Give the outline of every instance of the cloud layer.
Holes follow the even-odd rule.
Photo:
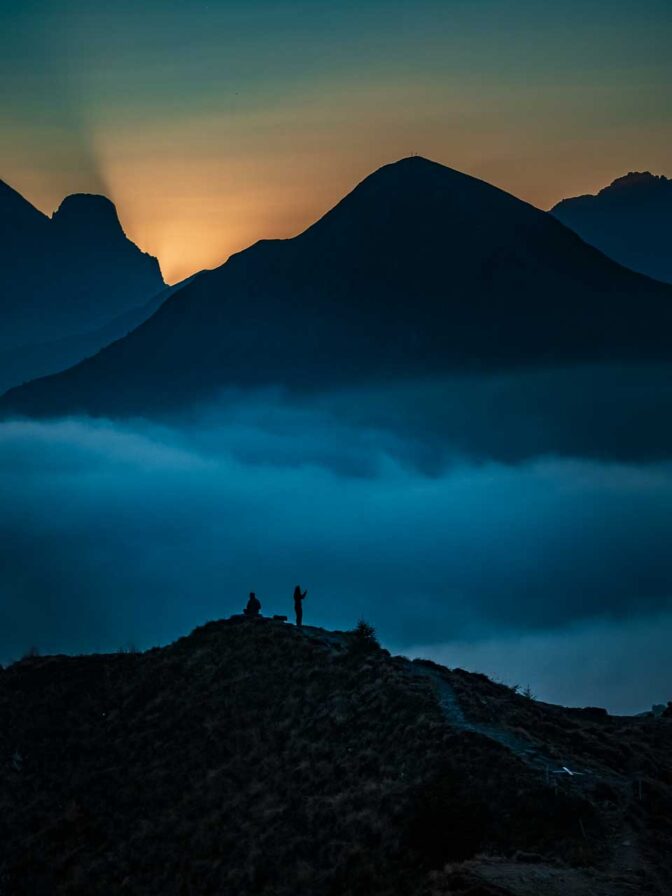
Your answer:
[[[649,709],[654,704],[665,704],[670,697],[669,683],[672,678],[672,653],[669,648],[672,635],[672,614],[668,612],[637,618],[599,620],[577,623],[554,630],[510,633],[497,637],[421,645],[404,648],[403,652],[412,657],[428,658],[445,665],[483,673],[511,685],[518,685],[523,692],[528,686],[537,699],[572,706],[603,706],[615,713],[631,714]]]
[[[384,396],[359,395],[357,405],[342,396],[296,404],[279,395],[231,397],[178,425],[80,420],[6,422],[0,426],[0,560],[3,595],[0,604],[0,660],[6,662],[34,645],[44,652],[108,650],[135,643],[139,648],[169,641],[201,623],[240,610],[250,588],[257,591],[267,612],[291,612],[291,592],[297,581],[309,588],[306,621],[331,627],[351,627],[361,615],[373,622],[386,642],[404,651],[420,644],[427,654],[459,641],[457,654],[509,681],[520,676],[521,656],[543,657],[545,644],[555,645],[552,677],[535,659],[523,684],[569,702],[572,691],[616,708],[631,708],[656,678],[650,657],[630,664],[635,683],[621,689],[605,685],[604,664],[623,670],[622,654],[640,652],[645,639],[636,621],[659,613],[669,631],[672,589],[672,461],[615,460],[597,449],[585,458],[563,449],[563,426],[570,438],[573,422],[556,424],[550,438],[559,448],[543,451],[538,440],[545,430],[532,404],[525,418],[523,382],[514,393],[519,421],[506,423],[512,412],[495,383],[471,385],[466,398],[453,383],[453,398],[444,390],[444,417],[432,411],[440,393],[389,394],[389,418]],[[488,429],[485,402],[473,418],[469,444],[455,407],[473,402],[477,390],[495,389],[499,411]],[[518,432],[516,452],[507,429]]]

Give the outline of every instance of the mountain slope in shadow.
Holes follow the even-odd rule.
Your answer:
[[[594,195],[585,195],[563,200],[551,210],[551,214],[578,234],[588,243],[594,246],[619,263],[639,272],[668,283],[672,283],[672,180],[646,172],[632,172],[617,179]]]
[[[128,334],[155,313],[165,300],[192,281],[192,276],[177,284],[166,287],[143,304],[136,306],[113,318],[94,330],[62,337],[54,341],[28,345],[0,352],[0,393],[19,384],[62,371],[95,354],[106,346]]]
[[[102,196],[79,194],[68,196],[51,218],[41,213],[4,182],[0,182],[0,351],[8,351],[53,341],[100,328],[113,319],[143,304],[165,287],[157,259],[143,252],[125,236],[112,201]]]
[[[539,703],[480,675],[391,656],[369,635],[296,627],[269,620],[233,620],[210,623],[169,646],[139,654],[28,658],[0,672],[0,875],[11,896],[112,893],[293,896],[360,894],[370,896],[476,896],[623,896],[668,894],[672,878],[669,844],[672,833],[672,720],[610,717],[598,709],[570,709]]]
[[[378,169],[312,227],[293,239],[263,241],[230,258],[223,266],[199,277],[134,332],[73,369],[9,392],[0,402],[1,411],[40,415],[80,411],[96,414],[154,413],[208,399],[223,387],[271,385],[307,390],[468,369],[487,370],[578,361],[669,359],[672,289],[615,264],[549,215],[488,184],[417,156]]]

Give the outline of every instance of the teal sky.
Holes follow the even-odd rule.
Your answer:
[[[223,261],[230,253],[261,237],[290,235],[303,228],[373,168],[414,151],[483,178],[545,208],[564,196],[596,189],[630,169],[672,174],[672,11],[668,2],[565,0],[551,4],[527,0],[418,2],[207,2],[160,0],[106,4],[45,0],[2,0],[0,7],[0,176],[49,213],[68,191],[104,191],[116,201],[128,234],[159,257],[168,280]]]

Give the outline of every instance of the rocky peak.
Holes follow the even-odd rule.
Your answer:
[[[102,234],[109,236],[121,238],[125,236],[119,220],[115,205],[106,196],[91,194],[73,194],[65,198],[52,217],[52,221],[58,230],[71,236],[79,234],[88,237],[95,234],[97,238]]]

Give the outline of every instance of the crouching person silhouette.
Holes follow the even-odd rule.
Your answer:
[[[302,627],[303,610],[302,603],[307,594],[307,591],[302,592],[300,587],[298,584],[294,590],[294,603],[296,619],[296,624],[298,627]]]
[[[244,611],[245,616],[253,618],[260,616],[261,604],[254,592],[250,592],[248,601]]]

